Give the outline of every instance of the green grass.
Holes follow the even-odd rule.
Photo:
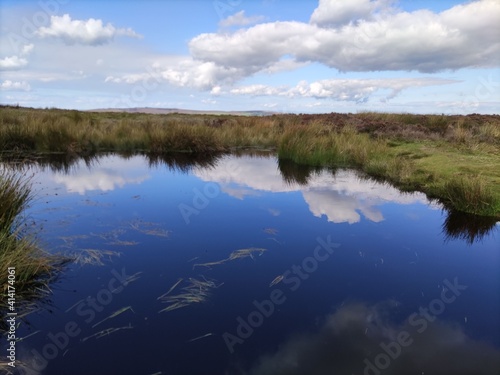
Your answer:
[[[185,115],[177,114],[159,115],[135,113],[101,113],[70,111],[53,109],[43,110],[9,107],[0,107],[0,148],[5,158],[14,154],[27,158],[46,153],[59,153],[67,158],[88,157],[97,153],[108,152],[131,154],[140,152],[163,157],[172,152],[179,152],[208,155],[221,152],[232,152],[242,149],[276,149],[278,158],[316,167],[352,167],[362,170],[372,177],[387,181],[404,190],[418,190],[444,203],[448,208],[469,213],[500,217],[500,117],[475,115],[459,116],[376,113],[307,115],[278,115],[261,117],[221,115]]]

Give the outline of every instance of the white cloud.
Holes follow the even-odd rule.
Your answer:
[[[34,44],[27,44],[23,46],[21,50],[21,55],[24,56],[29,55],[32,51],[34,48]]]
[[[500,24],[497,19],[500,12],[500,2],[496,0],[480,0],[456,6],[440,13],[423,10],[406,12],[390,8],[390,1],[357,0],[353,2],[335,1],[322,1],[312,16],[313,23],[293,22],[279,22],[265,23],[230,33],[206,33],[193,38],[189,44],[192,56],[196,59],[243,72],[248,75],[267,69],[285,56],[290,56],[298,62],[318,62],[341,71],[407,71],[432,72],[469,68],[498,66],[500,49]],[[334,9],[340,9],[340,13],[332,13]]]
[[[318,6],[313,13],[310,20],[311,23],[323,27],[336,27],[348,24],[355,21],[372,19],[372,16],[375,11],[382,8],[387,8],[388,4],[388,1],[380,0],[351,0],[347,1],[343,0],[320,0]]]
[[[25,58],[34,50],[34,44],[24,44],[21,48],[20,53],[19,51],[19,56],[15,55],[1,59],[0,60],[0,70],[17,70],[24,67],[28,64],[28,60]]]
[[[257,96],[278,95],[281,89],[261,84],[256,84],[254,85],[244,86],[233,89],[230,92],[235,95],[250,95]]]
[[[385,99],[390,99],[396,96],[402,91],[409,88],[451,84],[455,83],[458,81],[435,78],[398,78],[396,79],[338,79],[322,80],[309,83],[306,81],[301,81],[294,88],[280,87],[275,87],[264,85],[253,85],[237,87],[231,90],[231,94],[236,95],[245,95],[262,96],[277,95],[289,97],[313,97],[319,99],[333,99],[341,101],[366,102],[373,94],[381,90],[389,90],[390,92]]]
[[[219,86],[214,86],[210,92],[212,95],[216,96],[221,94],[222,92],[222,88]]]
[[[219,22],[219,26],[223,27],[240,26],[245,26],[259,22],[265,18],[262,16],[256,16],[246,17],[244,10],[241,11],[227,17]]]
[[[0,83],[0,88],[1,90],[16,91],[30,91],[31,89],[30,85],[25,81],[17,81],[5,80],[4,82]]]
[[[51,16],[50,25],[47,27],[40,27],[36,34],[42,38],[51,37],[60,38],[67,44],[101,45],[108,43],[117,36],[140,37],[140,35],[130,28],[125,29],[121,28],[116,28],[110,23],[104,25],[102,20],[91,18],[87,20],[72,20],[68,14],[61,16]]]
[[[212,99],[202,99],[201,102],[205,104],[208,104],[213,105],[217,104],[217,101]]]
[[[156,66],[148,72],[128,74],[122,75],[121,77],[113,76],[109,76],[105,78],[105,82],[133,84],[153,79],[157,81],[180,87],[186,87],[195,88],[203,90],[215,90],[216,94],[219,86],[224,83],[231,84],[245,75],[241,69],[219,66],[212,62],[202,62],[190,59],[185,59],[170,65],[164,65]]]
[[[0,69],[5,70],[13,70],[21,68],[27,65],[28,63],[27,59],[17,56],[13,55],[15,56],[6,57],[2,59],[0,59]]]

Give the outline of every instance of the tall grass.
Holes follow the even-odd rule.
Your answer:
[[[451,206],[460,211],[472,213],[488,213],[493,214],[499,209],[497,200],[490,187],[489,188],[479,176],[457,176],[450,179],[443,184],[442,191],[440,195],[445,203],[449,203]]]
[[[8,283],[8,267],[15,267],[15,287],[18,304],[23,300],[28,300],[48,287],[48,283],[55,277],[57,271],[64,261],[62,258],[43,252],[25,229],[25,223],[20,216],[30,200],[30,187],[28,181],[9,172],[0,171],[0,281],[3,295],[7,293]],[[7,302],[3,298],[0,308],[5,308]]]

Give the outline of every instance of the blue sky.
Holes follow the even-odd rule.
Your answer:
[[[259,110],[302,113],[379,111],[422,113],[500,113],[500,0],[459,1],[391,0],[258,0],[88,1],[70,0],[2,1],[0,6],[0,103],[37,107],[52,107],[80,109],[142,107],[178,108],[204,110]]]

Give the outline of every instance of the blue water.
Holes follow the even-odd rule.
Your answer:
[[[67,266],[54,286],[50,301],[26,318],[18,329],[18,337],[31,335],[17,344],[19,374],[141,374],[500,374],[500,224],[490,223],[480,236],[470,235],[474,219],[452,216],[437,203],[428,201],[424,194],[405,194],[390,186],[370,180],[351,170],[313,170],[277,160],[271,155],[237,155],[217,157],[209,163],[151,163],[146,157],[107,155],[89,162],[77,161],[66,170],[31,165],[36,199],[27,212],[40,241],[47,250],[71,255],[79,260]],[[174,303],[157,299],[182,279],[166,298],[180,295],[192,282],[191,278],[206,284],[189,289],[204,293],[202,301],[192,301],[172,311],[158,312]],[[232,251],[249,248],[251,256],[230,259]],[[106,254],[98,261],[88,264],[95,253]],[[457,230],[457,221],[465,227]]]

